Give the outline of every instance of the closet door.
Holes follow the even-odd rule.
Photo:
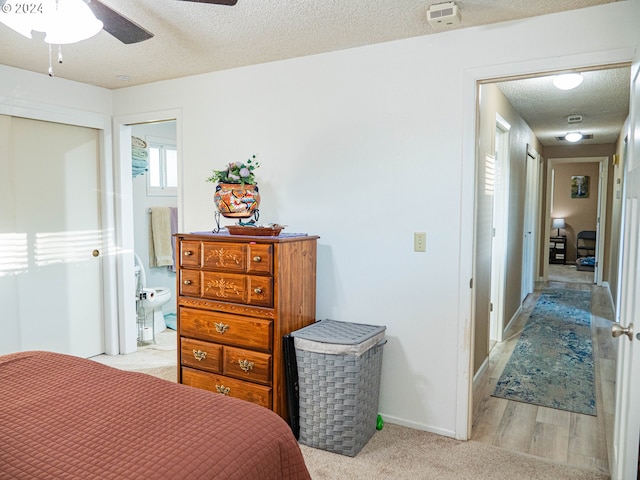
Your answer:
[[[0,287],[8,336],[0,339],[0,353],[25,350],[41,349],[87,357],[104,353],[104,329],[102,313],[101,255],[102,241],[100,222],[98,163],[98,132],[92,129],[13,117],[0,117],[0,165],[2,172],[1,197],[3,208],[0,214]]]

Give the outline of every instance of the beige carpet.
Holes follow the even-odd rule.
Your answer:
[[[472,441],[462,442],[426,432],[387,423],[382,431],[377,431],[360,453],[353,458],[301,445],[301,449],[313,480],[467,480],[608,480],[607,476],[588,471],[552,464],[538,458],[504,450]],[[115,356],[101,355],[91,359],[121,369],[145,373],[170,381],[176,381],[176,331],[167,330],[158,335],[156,344],[139,347],[138,351],[132,354]]]
[[[557,465],[532,457],[471,441],[463,442],[429,433],[387,423],[382,431],[378,431],[358,455],[352,458],[301,445],[302,452],[313,480],[375,480],[379,479],[408,480],[428,479],[443,480],[605,480],[610,477],[593,472]]]
[[[177,360],[177,344],[176,331],[167,329],[156,335],[156,343],[138,346],[137,351],[126,355],[117,355],[113,356],[104,354],[92,357],[90,359],[100,363],[124,370],[130,370],[139,371],[164,367],[170,367],[176,370]]]
[[[139,346],[136,352],[126,355],[119,355],[115,356],[105,355],[94,356],[90,359],[100,363],[124,370],[140,372],[155,376],[173,382],[177,381],[177,349],[176,331],[167,329],[157,335],[155,344],[151,344]]]

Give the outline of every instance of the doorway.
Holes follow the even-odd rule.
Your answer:
[[[507,339],[505,343],[511,341],[511,335],[517,332],[537,298],[535,294],[527,300],[526,287],[526,279],[530,276],[524,273],[527,267],[525,263],[525,248],[522,248],[522,239],[529,230],[530,222],[520,220],[526,216],[524,197],[528,197],[525,182],[520,180],[528,178],[526,162],[530,148],[541,152],[545,157],[544,146],[524,132],[522,125],[508,116],[507,120],[515,127],[513,136],[521,145],[511,145],[512,152],[517,151],[517,155],[512,155],[511,167],[515,174],[510,175],[511,188],[506,208],[508,213],[508,230],[514,234],[508,238],[506,255],[509,259],[511,272],[506,272],[505,308],[503,312],[506,324],[504,335]],[[476,170],[476,215],[475,219],[476,237],[474,268],[474,321],[474,357],[473,408],[474,420],[479,412],[499,423],[510,421],[516,423],[527,424],[528,420],[526,416],[532,414],[530,409],[512,406],[510,412],[481,404],[481,399],[490,397],[492,390],[481,380],[491,373],[496,364],[505,360],[490,357],[488,348],[485,357],[480,353],[487,343],[486,338],[478,338],[478,334],[483,334],[483,324],[487,317],[479,317],[481,311],[478,307],[484,300],[478,296],[484,287],[478,284],[483,278],[487,281],[493,281],[493,275],[488,279],[482,276],[483,265],[492,264],[493,259],[487,258],[478,248],[479,242],[478,231],[486,231],[491,221],[481,215],[485,201],[478,193],[484,189],[485,151],[478,148],[476,152],[477,165]],[[548,249],[549,243],[547,237],[550,230],[550,223],[546,220],[537,222],[540,231],[535,240],[538,245],[539,262],[534,262],[535,278],[546,279],[543,273],[548,256],[543,253]],[[521,451],[536,454],[531,448],[534,442],[541,440],[542,431],[556,428],[538,425],[534,418],[528,432],[519,432],[523,436],[517,440],[503,436],[501,446],[508,446],[511,442],[526,445]],[[488,127],[492,112],[484,112],[482,108],[491,103],[493,95],[497,95],[496,91],[488,88],[477,95],[482,99],[482,104],[478,106],[478,122],[486,121]],[[476,422],[471,426],[472,438],[477,439],[477,435],[491,434],[496,438],[499,434],[497,429],[488,434],[489,428]],[[481,127],[477,127],[478,145],[490,145],[485,138]],[[610,323],[612,316],[598,313],[599,317]],[[539,174],[541,188],[544,188],[545,178]],[[522,252],[515,250],[516,241],[519,241]],[[516,114],[513,105],[505,108]],[[519,275],[517,288],[514,287],[516,275]],[[539,211],[548,211],[549,203]],[[551,412],[543,412],[542,415],[555,415]],[[604,295],[603,300],[608,304],[608,297]],[[599,248],[604,248],[604,242],[600,242]],[[537,167],[541,170],[544,165],[539,163]],[[601,208],[601,214],[605,212],[606,208]],[[602,220],[604,229],[604,217],[598,217]],[[607,360],[615,363],[615,358]],[[519,264],[517,268],[513,268],[515,263]],[[602,458],[607,461],[606,453]],[[606,464],[603,472],[608,471]],[[534,145],[527,146],[527,141]],[[597,186],[593,189],[598,190]]]
[[[496,343],[503,341],[504,321],[504,307],[506,258],[508,231],[509,226],[508,221],[509,176],[510,154],[509,146],[511,125],[501,116],[496,113],[495,134],[495,151],[493,159],[487,157],[485,166],[488,175],[491,168],[493,169],[493,178],[492,225],[490,232],[491,240],[491,281],[489,309],[490,327],[489,352]],[[485,181],[485,190],[488,185]]]
[[[574,157],[570,158],[550,158],[547,162],[547,188],[546,231],[545,240],[550,242],[552,238],[560,238],[563,242],[561,258],[550,258],[550,254],[557,257],[560,250],[555,249],[556,245],[549,245],[545,250],[543,276],[544,280],[554,280],[556,275],[551,275],[551,271],[578,279],[588,278],[591,271],[590,283],[602,285],[603,280],[605,243],[607,219],[608,157]],[[574,194],[576,178],[581,180],[582,194]],[[561,219],[564,227],[553,229],[552,218]]]
[[[118,274],[117,295],[119,299],[118,308],[119,353],[126,354],[137,351],[138,335],[135,296],[130,294],[136,290],[134,267],[137,235],[139,244],[145,242],[143,232],[149,221],[146,207],[134,207],[131,143],[132,131],[140,125],[158,124],[158,128],[169,128],[172,137],[175,133],[175,144],[177,155],[177,185],[175,197],[168,201],[178,210],[178,230],[182,230],[184,221],[182,213],[182,192],[181,188],[182,174],[180,161],[182,140],[181,127],[182,123],[180,110],[168,110],[164,111],[122,116],[114,118],[114,170],[116,174],[115,188],[116,192],[116,231],[118,244],[121,245],[123,254],[119,256],[116,267]],[[136,236],[136,225],[142,228]]]

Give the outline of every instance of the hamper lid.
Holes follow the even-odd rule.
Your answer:
[[[295,347],[299,349],[321,353],[340,354],[361,354],[377,344],[383,339],[386,326],[379,326],[324,319],[291,333],[294,338]]]

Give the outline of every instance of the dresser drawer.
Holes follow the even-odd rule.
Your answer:
[[[201,257],[201,243],[197,241],[190,241],[184,240],[180,242],[180,266],[196,267],[200,267]]]
[[[188,367],[182,367],[182,383],[194,387],[216,392],[255,403],[270,409],[272,408],[272,397],[271,393],[272,389],[269,387],[211,373],[195,370]]]
[[[272,347],[273,328],[272,321],[250,317],[196,309],[181,306],[179,311],[180,319],[180,335],[196,339],[241,347],[270,351]]]
[[[181,269],[179,273],[179,294],[186,296],[201,296],[200,286],[201,288],[200,277],[200,270],[195,270]]]
[[[181,364],[184,365],[217,373],[222,373],[221,362],[223,357],[221,345],[185,338],[180,338],[181,350]]]
[[[272,277],[203,271],[201,280],[202,286],[202,291],[201,296],[205,298],[229,302],[246,304],[256,306],[271,307],[273,304],[273,284]]]
[[[203,252],[202,259],[202,267],[209,270],[222,271],[236,273],[272,274],[273,270],[273,245],[259,244],[208,242],[202,245]]]
[[[247,247],[248,251],[247,264],[247,273],[257,274],[261,273],[266,274],[273,274],[273,245],[257,244],[248,244]]]
[[[271,355],[253,351],[230,347],[224,347],[223,360],[223,367],[222,374],[249,381],[267,384],[271,384],[271,371],[272,359]]]

